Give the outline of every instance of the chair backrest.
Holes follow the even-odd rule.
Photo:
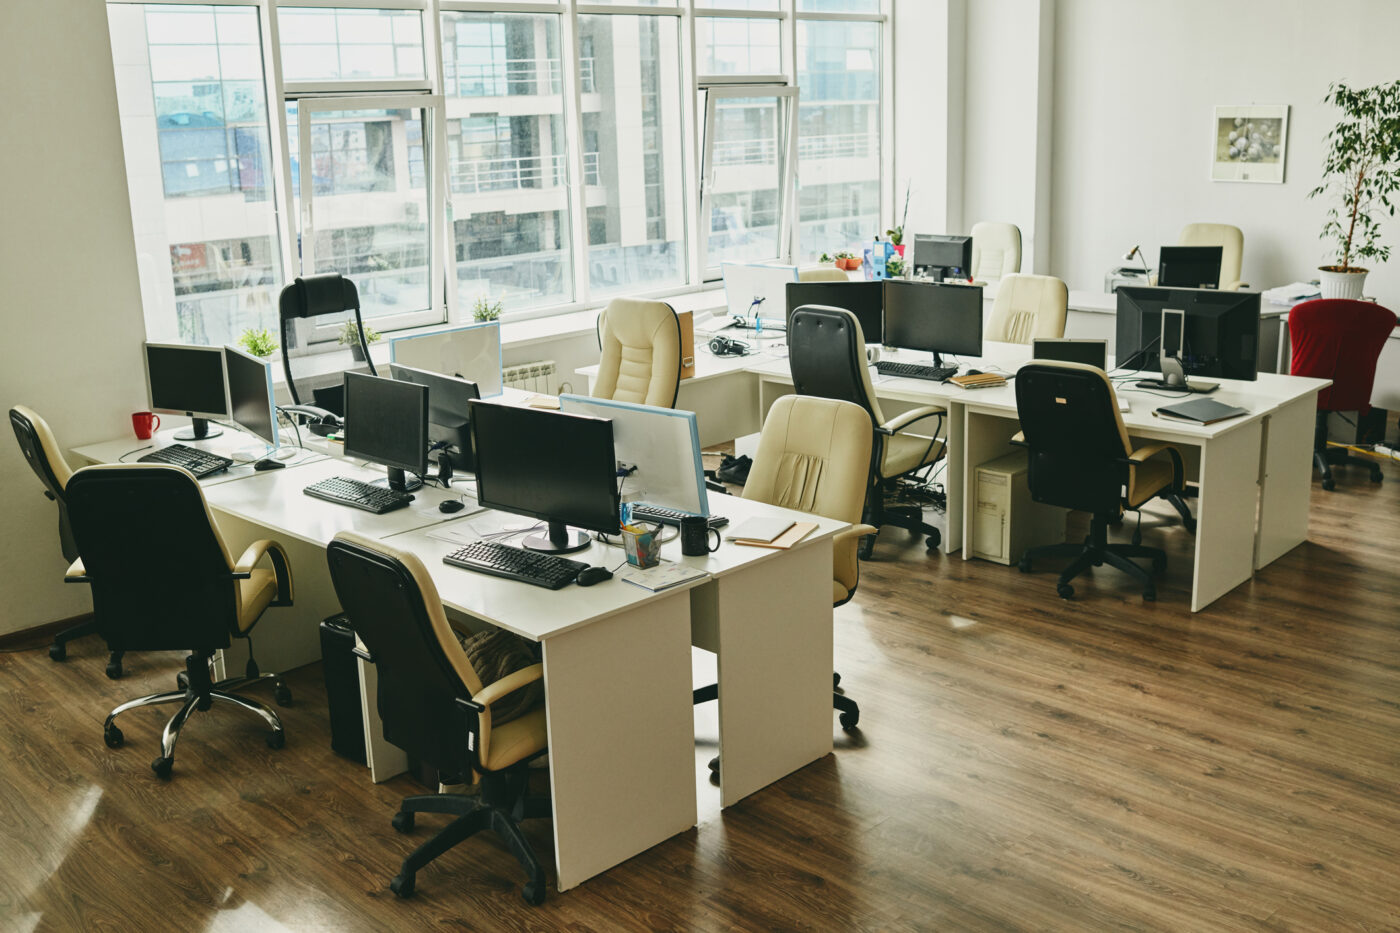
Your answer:
[[[9,413],[13,431],[26,460],[58,507],[59,539],[64,558],[70,564],[80,556],[72,535],[67,509],[65,487],[72,473],[47,422],[28,406],[16,405]]]
[[[1396,324],[1396,314],[1372,302],[1343,299],[1320,299],[1301,303],[1291,309],[1287,320],[1292,351],[1291,374],[1329,379],[1334,383],[1318,394],[1318,409],[1329,411],[1369,411],[1378,358]]]
[[[867,362],[864,336],[859,321],[852,312],[831,306],[805,305],[794,310],[788,329],[789,362],[795,390],[798,395],[818,397],[854,403],[865,411],[874,425],[884,424],[884,420],[871,381]]]
[[[1188,246],[1222,246],[1222,256],[1219,286],[1220,290],[1237,290],[1240,286],[1241,278],[1243,235],[1239,228],[1231,225],[1210,223],[1191,223],[1182,228],[1177,245]]]
[[[850,281],[849,275],[843,269],[838,269],[831,265],[819,265],[799,268],[798,273],[798,281],[803,282],[843,282]]]
[[[378,680],[377,705],[385,739],[443,773],[463,774],[475,767],[456,708],[457,699],[470,699],[482,686],[447,620],[435,586],[418,557],[369,538],[342,532],[328,545],[327,558],[334,589],[349,622],[372,656]],[[490,727],[483,721],[479,759],[486,758]]]
[[[1018,415],[1029,453],[1028,483],[1033,500],[1098,514],[1118,509],[1128,478],[1127,456],[1132,452],[1111,382],[1102,370],[1084,364],[1048,361],[1025,364],[1016,373],[1015,385]]]
[[[296,320],[351,313],[358,328],[359,346],[369,373],[377,375],[364,335],[364,328],[357,289],[354,282],[335,272],[297,278],[282,290],[279,297],[280,342],[285,378],[295,404],[304,404],[292,373],[289,350],[297,346]]]
[[[97,628],[113,650],[213,649],[226,647],[237,624],[238,588],[232,574],[233,564],[194,476],[180,467],[151,464],[113,464],[82,468],[73,474],[66,487],[71,525],[91,586]]]
[[[972,276],[977,281],[995,282],[1008,275],[1020,272],[1022,248],[1021,232],[1015,224],[996,222],[979,222],[972,227]]]
[[[681,346],[679,321],[674,311],[666,302],[618,298],[612,300],[599,316],[597,325],[600,354],[599,372],[594,384],[593,397],[670,408],[674,407],[678,391],[681,365]]]
[[[774,402],[765,419],[758,448],[743,490],[743,497],[851,523],[860,522],[868,484],[874,430],[867,413],[854,403],[823,398],[787,395]]]
[[[1064,282],[1054,276],[1011,274],[1003,277],[998,287],[993,309],[985,338],[989,340],[1030,345],[1035,338],[1063,338],[1067,313],[1068,291]]]

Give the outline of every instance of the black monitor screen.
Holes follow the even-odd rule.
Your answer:
[[[965,274],[969,273],[971,268],[972,240],[971,236],[951,235],[916,235],[914,240],[913,267],[916,274],[925,274],[933,269],[942,269],[946,273],[960,272]]]
[[[1260,295],[1256,292],[1236,292],[1205,289],[1181,289],[1120,286],[1117,291],[1115,354],[1117,365],[1122,368],[1156,370],[1159,358],[1163,308],[1184,311],[1185,319],[1179,357],[1185,374],[1247,380],[1256,380],[1260,319]]]
[[[471,381],[398,364],[390,363],[390,371],[394,379],[427,387],[429,404],[429,441],[434,444],[443,443],[455,448],[469,459],[470,450],[469,421],[470,417],[469,402],[480,397],[477,384]],[[470,465],[462,468],[470,470]]]
[[[884,344],[894,347],[931,352],[936,355],[947,354],[980,356],[982,351],[983,304],[981,287],[887,279],[884,284],[885,333]]]
[[[345,456],[365,459],[395,469],[422,474],[427,471],[428,387],[365,374],[345,373],[344,379],[345,415],[344,450]]]
[[[1172,288],[1218,288],[1223,254],[1223,246],[1162,246],[1160,253],[1157,286]]]
[[[477,500],[482,506],[560,524],[611,534],[618,534],[620,501],[611,421],[582,415],[488,402],[472,401],[470,422],[476,451]]]
[[[275,447],[278,442],[275,427],[275,414],[270,363],[227,345],[224,349],[227,371],[228,389],[232,420],[246,431]]]
[[[803,305],[820,305],[839,308],[849,311],[855,315],[861,326],[865,343],[880,343],[883,338],[883,295],[882,282],[867,282],[824,282],[790,283],[786,285],[787,316],[790,322],[792,312]]]
[[[1106,340],[1063,338],[1034,338],[1033,343],[1033,358],[1037,360],[1047,360],[1079,363],[1094,366],[1100,369],[1106,369],[1107,345]]]
[[[150,407],[156,412],[186,414],[210,418],[223,418],[229,415],[225,377],[224,350],[218,347],[145,344]]]

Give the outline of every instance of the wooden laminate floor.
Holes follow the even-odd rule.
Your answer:
[[[103,677],[103,649],[93,638],[72,644],[68,664],[52,664],[42,650],[0,655],[0,929],[11,930],[933,930],[1400,930],[1400,470],[1387,466],[1387,482],[1373,487],[1359,470],[1344,471],[1334,494],[1313,487],[1311,540],[1199,615],[1187,611],[1190,538],[1163,513],[1148,516],[1145,535],[1172,555],[1155,604],[1144,604],[1131,582],[1105,568],[1094,571],[1069,604],[1054,597],[1053,577],[954,557],[929,557],[899,529],[886,529],[854,603],[837,611],[836,654],[845,685],[863,707],[859,734],[837,736],[837,752],[719,814],[712,789],[701,797],[701,825],[534,909],[522,902],[514,860],[489,836],[470,841],[419,874],[416,898],[398,902],[385,886],[400,860],[437,820],[423,817],[414,836],[399,836],[388,824],[399,796],[418,791],[409,777],[381,786],[330,752],[319,664],[290,674],[298,703],[285,712],[288,747],[271,752],[252,718],[219,708],[186,726],[172,783],[159,782],[148,769],[169,707],[125,714],[126,748],[104,747],[100,722],[115,703],[171,683],[180,655],[129,656],[125,680]],[[713,712],[698,712],[697,768],[713,753]],[[530,838],[550,862],[549,826],[535,823]]]

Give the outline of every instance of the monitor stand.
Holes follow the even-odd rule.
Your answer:
[[[196,440],[203,440],[219,436],[224,432],[219,427],[211,425],[207,419],[199,418],[192,418],[192,422],[189,430],[175,433],[174,439],[179,441]]]
[[[371,485],[383,487],[400,492],[409,492],[419,489],[423,484],[417,476],[408,476],[403,469],[387,467],[387,477],[371,481]]]
[[[528,536],[522,542],[523,547],[537,551],[558,554],[569,553],[587,548],[593,543],[591,537],[587,532],[570,528],[562,522],[549,522],[547,533]]]
[[[1144,380],[1136,382],[1136,387],[1182,392],[1203,394],[1211,392],[1218,388],[1218,383],[1213,383],[1198,381],[1191,383],[1187,381],[1183,366],[1177,357],[1163,353],[1159,363],[1163,376],[1161,380]]]

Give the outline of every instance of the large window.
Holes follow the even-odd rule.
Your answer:
[[[887,147],[882,147],[889,0],[522,0],[496,5],[480,0],[213,0],[199,5],[107,0],[148,333],[154,338],[222,344],[250,327],[276,327],[276,294],[293,276],[335,270],[356,281],[365,313],[383,330],[469,318],[478,299],[503,302],[507,315],[532,315],[595,305],[615,294],[658,294],[700,286],[717,275],[720,261],[791,261],[857,245],[877,233],[892,212]],[[299,333],[297,345],[335,338],[327,327]]]

